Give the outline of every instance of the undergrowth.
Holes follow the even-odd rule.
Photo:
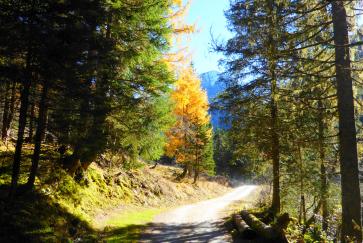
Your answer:
[[[91,164],[81,180],[77,181],[62,169],[58,153],[54,152],[54,148],[47,147],[42,151],[40,164],[33,191],[24,193],[21,186],[26,183],[31,161],[31,148],[25,148],[21,165],[18,195],[12,202],[8,202],[7,195],[11,179],[11,167],[13,155],[12,151],[0,151],[0,242],[93,242],[102,240],[119,242],[128,239],[132,240],[137,238],[143,225],[151,221],[152,217],[161,211],[160,205],[176,206],[184,202],[204,199],[225,192],[228,188],[217,183],[205,180],[200,181],[198,185],[192,184],[188,180],[181,182],[175,182],[175,175],[181,170],[177,168],[159,166],[151,170],[144,164],[138,168],[120,169],[115,163],[111,166],[104,164],[100,161]],[[134,205],[139,210],[131,210],[120,212],[114,215],[102,224],[107,228],[98,227],[95,221],[98,215],[108,212],[121,205]]]

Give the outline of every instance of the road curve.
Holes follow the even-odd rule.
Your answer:
[[[230,192],[220,197],[205,201],[180,207],[174,210],[158,215],[146,230],[146,231],[142,236],[140,242],[144,243],[155,242],[191,242],[195,243],[202,242],[211,242],[215,243],[220,242],[229,242],[231,240],[228,234],[222,226],[223,222],[223,211],[227,206],[235,201],[247,199],[252,192],[257,189],[257,186],[251,185],[246,185],[235,188]]]

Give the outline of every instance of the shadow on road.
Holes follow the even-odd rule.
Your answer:
[[[226,242],[226,236],[229,233],[221,227],[221,221],[218,222],[209,223],[207,222],[196,223],[180,224],[172,224],[152,223],[148,225],[146,233],[142,234],[140,242],[144,243],[153,242]]]

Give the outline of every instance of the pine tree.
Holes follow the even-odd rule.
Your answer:
[[[279,213],[280,209],[280,164],[281,150],[280,139],[281,125],[279,119],[278,99],[280,83],[284,82],[285,78],[282,74],[287,65],[283,52],[289,45],[289,39],[286,38],[287,34],[286,23],[288,14],[291,8],[288,2],[281,1],[277,2],[271,0],[267,1],[236,1],[232,2],[229,10],[227,11],[226,16],[229,22],[229,26],[235,35],[226,43],[221,45],[217,45],[216,50],[222,52],[226,55],[224,62],[227,68],[225,81],[227,86],[226,96],[221,98],[226,98],[232,107],[234,96],[248,106],[248,102],[254,103],[255,101],[265,107],[262,116],[268,119],[268,123],[264,122],[269,137],[266,146],[268,156],[272,163],[273,173],[272,177],[273,183],[273,191],[271,209],[274,214]],[[248,83],[244,84],[243,78],[251,79]],[[269,105],[265,106],[267,101]]]
[[[335,56],[335,60],[337,87],[337,93],[339,120],[339,134],[341,175],[342,197],[342,241],[347,242],[353,239],[358,242],[362,242],[361,215],[361,202],[358,172],[357,146],[356,137],[354,109],[354,103],[350,57],[348,30],[347,16],[344,4],[344,1],[332,1],[332,13],[334,32]]]

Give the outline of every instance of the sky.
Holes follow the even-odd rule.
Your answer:
[[[218,66],[218,60],[224,56],[219,53],[213,53],[211,46],[212,39],[211,32],[214,38],[220,41],[227,40],[231,37],[231,33],[227,29],[226,25],[227,25],[226,19],[224,15],[224,10],[228,9],[229,5],[229,0],[192,0],[188,16],[186,21],[190,24],[196,23],[197,27],[197,32],[190,37],[190,49],[192,52],[192,57],[194,66],[198,74],[214,70],[221,71],[224,69]]]
[[[226,25],[227,25],[226,19],[223,12],[229,8],[229,0],[191,0],[190,10],[186,21],[190,24],[196,23],[198,32],[190,36],[190,41],[189,46],[192,53],[193,64],[198,74],[201,74],[206,72],[215,70],[218,71],[223,71],[223,67],[218,66],[218,60],[224,56],[219,53],[215,53],[211,50],[212,34],[214,38],[220,41],[227,41],[232,35],[228,30]],[[358,24],[363,25],[363,17],[361,17]]]

